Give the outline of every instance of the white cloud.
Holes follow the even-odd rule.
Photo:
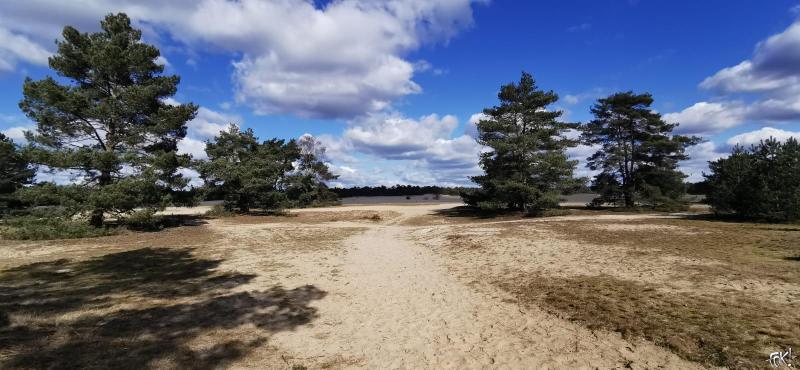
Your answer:
[[[350,121],[349,126],[340,137],[324,135],[318,138],[327,148],[327,154],[335,162],[346,161],[348,170],[334,172],[342,176],[339,183],[362,185],[368,180],[378,184],[391,183],[466,185],[470,183],[469,177],[479,174],[478,158],[482,148],[470,135],[453,136],[459,124],[457,118],[449,115],[441,116],[433,114],[415,119],[405,117],[397,113],[381,114],[376,113]],[[361,157],[357,158],[352,153],[360,153]]]
[[[715,134],[737,126],[744,122],[746,111],[745,107],[741,103],[721,102],[699,102],[687,108],[680,112],[667,114],[663,116],[664,120],[670,123],[680,123],[676,131],[680,133],[693,134]]]
[[[25,136],[25,132],[35,130],[35,127],[31,126],[22,126],[20,127],[13,127],[6,129],[2,130],[2,133],[6,136],[10,138],[17,144],[23,144],[27,142]]]
[[[783,122],[800,120],[800,65],[800,20],[797,20],[781,33],[776,34],[757,44],[751,58],[731,67],[724,68],[700,83],[700,88],[714,90],[724,94],[748,94],[755,95],[755,99],[747,105],[733,102],[722,103],[733,110],[727,116],[737,118],[739,122],[746,120],[757,122]],[[725,114],[719,111],[715,114]]]
[[[577,104],[580,100],[580,98],[579,97],[575,95],[567,94],[562,99],[566,104],[571,105]]]
[[[206,144],[204,141],[187,137],[178,142],[178,154],[189,154],[195,159],[203,160],[208,158],[205,152],[205,148]]]
[[[778,129],[770,127],[765,127],[757,130],[744,133],[731,137],[727,142],[728,145],[733,146],[738,145],[748,147],[751,145],[757,144],[761,141],[770,138],[774,138],[779,141],[784,141],[792,137],[800,140],[800,131],[790,131]]]
[[[155,63],[159,65],[161,65],[165,67],[171,67],[171,65],[168,59],[162,55],[161,55],[155,59]]]
[[[242,125],[242,118],[236,115],[222,113],[203,107],[199,107],[195,118],[187,122],[187,134],[185,138],[178,142],[178,154],[190,154],[195,159],[203,160],[208,158],[205,152],[205,142],[219,135],[220,131],[226,130],[230,124]],[[180,102],[171,97],[164,100],[166,104],[175,105],[181,104]]]
[[[800,21],[796,21],[782,32],[772,36],[757,44],[752,59],[744,61],[737,65],[722,70],[701,82],[701,87],[709,89],[717,89],[728,92],[739,92],[772,91],[796,85],[800,76]]]
[[[0,23],[0,71],[13,71],[18,61],[23,61],[38,65],[47,65],[50,54],[45,48],[34,42],[24,35],[15,34],[3,27],[3,23]]]
[[[468,123],[465,129],[465,134],[473,138],[478,138],[478,134],[477,125],[481,120],[485,120],[489,119],[489,116],[481,112],[482,113],[476,113],[471,115],[468,121]]]
[[[241,124],[242,119],[239,116],[226,114],[211,110],[204,107],[200,107],[195,118],[187,123],[188,136],[199,139],[210,139],[219,135],[219,132],[225,130],[231,124]]]
[[[445,42],[472,23],[472,3],[476,0],[340,0],[319,7],[311,0],[246,0],[162,1],[150,0],[138,1],[126,0],[69,2],[52,0],[31,0],[24,3],[0,2],[0,26],[8,28],[7,36],[15,40],[13,55],[24,56],[39,64],[46,59],[46,48],[59,33],[63,25],[70,24],[86,31],[97,29],[99,20],[107,13],[121,11],[128,13],[148,37],[158,38],[156,28],[169,31],[172,39],[200,49],[225,50],[240,56],[234,63],[234,78],[237,100],[254,108],[258,113],[285,113],[308,117],[348,118],[384,109],[401,97],[419,92],[421,88],[413,81],[414,67],[404,56],[424,44]],[[12,69],[16,60],[0,55],[0,68]]]
[[[350,127],[344,132],[343,136],[356,150],[388,159],[421,159],[426,155],[426,151],[435,145],[439,139],[447,139],[458,125],[457,117],[447,115],[441,118],[435,114],[422,117],[418,120],[403,117],[397,114],[389,115],[373,114],[363,118],[358,119],[352,122]]]
[[[200,187],[205,183],[200,176],[200,173],[193,169],[187,168],[180,168],[177,172],[185,178],[189,180],[188,187]]]
[[[687,181],[694,182],[698,182],[703,180],[703,172],[708,170],[708,162],[727,156],[728,154],[720,150],[713,142],[707,141],[691,147],[687,148],[686,153],[689,157],[689,160],[680,162],[680,170],[688,176]]]

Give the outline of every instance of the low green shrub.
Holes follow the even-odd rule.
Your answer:
[[[64,217],[39,217],[36,215],[27,215],[23,216],[10,217],[3,220],[0,228],[3,238],[15,240],[33,240],[66,239],[82,238],[103,236],[115,234],[118,230],[115,228],[99,228],[91,226],[84,220],[75,220]]]
[[[125,219],[125,223],[130,230],[143,231],[157,231],[163,229],[162,217],[155,215],[155,211],[150,209],[144,209],[132,213]]]

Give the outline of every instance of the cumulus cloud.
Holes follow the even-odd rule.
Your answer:
[[[472,4],[477,0],[340,0],[320,6],[309,0],[239,0],[172,1],[92,0],[79,3],[50,0],[32,0],[22,4],[11,2],[0,2],[0,25],[14,43],[0,42],[0,68],[12,69],[16,60],[5,56],[9,53],[16,58],[26,55],[30,62],[42,63],[48,54],[42,45],[50,44],[65,23],[86,30],[97,30],[97,21],[108,12],[125,11],[149,37],[157,38],[160,30],[169,30],[172,39],[193,47],[228,51],[240,56],[233,62],[237,101],[249,105],[259,114],[283,113],[322,118],[349,118],[384,109],[397,99],[422,90],[413,80],[415,65],[403,56],[426,43],[445,42],[472,23]],[[8,45],[22,45],[5,54]],[[6,40],[0,31],[0,41]]]
[[[219,132],[224,130],[231,124],[240,124],[242,120],[240,116],[221,113],[204,107],[200,107],[195,118],[187,123],[188,136],[198,139],[211,139],[219,134]]]
[[[666,121],[681,123],[676,132],[689,134],[714,135],[749,122],[760,124],[780,124],[800,120],[800,18],[783,31],[760,42],[755,46],[752,57],[737,64],[720,70],[700,83],[699,87],[720,94],[714,101],[701,101],[681,111],[664,115]]]
[[[800,76],[800,21],[797,21],[782,32],[771,37],[757,44],[752,59],[744,61],[734,66],[723,69],[703,81],[700,86],[707,89],[717,89],[728,92],[739,92],[772,91],[796,85]]]
[[[212,110],[201,106],[198,109],[196,117],[187,123],[187,136],[178,143],[178,154],[189,154],[195,159],[208,159],[205,150],[205,142],[212,139],[217,136],[231,124],[241,125],[242,121],[241,117],[237,115],[227,114]],[[176,105],[182,104],[180,102],[171,97],[164,100],[165,104]]]
[[[2,23],[0,23],[0,71],[13,71],[18,61],[23,61],[38,65],[47,65],[50,52],[40,45],[34,42],[24,35],[15,34],[3,27]]]
[[[2,130],[2,132],[6,137],[10,138],[17,144],[23,144],[27,142],[25,135],[25,131],[30,131],[36,128],[32,126],[20,126],[18,127],[13,127]]]
[[[468,123],[465,129],[465,134],[473,138],[478,138],[478,134],[477,125],[481,120],[485,120],[489,119],[489,116],[483,113],[475,113],[470,116]]]
[[[434,114],[421,117],[417,119],[405,117],[397,113],[375,113],[350,121],[347,128],[340,137],[324,135],[318,138],[326,146],[328,156],[336,163],[343,157],[349,162],[344,171],[336,173],[343,177],[341,181],[358,184],[367,179],[383,183],[387,181],[416,184],[439,184],[462,185],[469,184],[469,177],[479,174],[478,160],[479,154],[483,149],[471,136],[465,134],[458,136],[453,134],[459,126],[458,118],[450,115],[441,116]],[[376,165],[373,161],[380,161],[381,165]]]
[[[703,181],[703,173],[708,170],[708,162],[713,161],[728,155],[727,151],[710,141],[708,141],[688,148],[686,152],[690,159],[688,160],[680,162],[680,170],[688,176],[686,181],[695,182]]]
[[[178,154],[187,154],[191,155],[194,159],[198,159],[203,160],[208,158],[205,149],[205,141],[200,140],[189,137],[187,137],[178,142],[177,149]]]
[[[720,102],[699,102],[679,112],[667,114],[662,117],[669,123],[678,123],[680,124],[676,130],[677,132],[687,134],[715,134],[737,126],[744,122],[746,110],[742,103]]]
[[[779,141],[784,141],[792,137],[800,140],[800,131],[790,131],[769,127],[765,127],[760,129],[736,135],[727,140],[727,144],[731,146],[739,145],[746,147],[756,144],[763,140],[774,138]]]
[[[757,44],[751,58],[733,66],[724,68],[700,83],[701,88],[718,92],[724,95],[735,94],[753,95],[754,99],[746,105],[738,101],[724,101],[716,103],[700,102],[675,115],[679,118],[683,118],[690,128],[697,129],[697,133],[715,133],[747,121],[780,123],[800,119],[800,62],[800,19],[780,33],[776,34]]]

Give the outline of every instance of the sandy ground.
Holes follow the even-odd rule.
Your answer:
[[[599,270],[591,273],[614,275],[615,271],[605,271],[602,263],[591,263],[594,252],[537,230],[535,224],[575,220],[628,221],[665,216],[637,215],[571,216],[532,220],[491,220],[462,224],[454,221],[426,222],[433,211],[453,207],[449,204],[385,205],[361,205],[295,210],[296,215],[267,222],[258,217],[209,220],[201,229],[208,233],[207,240],[195,241],[195,253],[222,261],[216,271],[234,271],[254,278],[230,290],[235,293],[263,291],[278,286],[296,290],[305,286],[322,293],[307,303],[313,318],[307,323],[271,333],[264,344],[225,365],[234,368],[330,368],[431,369],[636,368],[692,369],[702,367],[684,360],[668,350],[644,341],[629,341],[614,333],[590,330],[535,307],[525,306],[483,276],[496,271],[500,276],[510,264],[557,274],[570,264],[566,259],[584,259],[584,264],[572,267],[586,273],[586,265]],[[475,236],[478,243],[493,244],[493,233],[504,232],[500,226],[520,223],[528,223],[532,234],[511,238],[511,244],[498,244],[495,256],[483,260],[454,258],[447,251],[445,235],[455,232],[466,237]],[[87,258],[111,251],[106,244],[82,249],[81,255],[70,255],[71,244],[20,242],[1,250],[0,259],[30,262],[45,260],[50,256]],[[220,336],[233,335],[260,344],[259,328],[246,326],[206,333],[190,343],[194,348],[210,348]],[[118,249],[147,246],[170,233],[153,235]],[[190,209],[168,209],[165,213],[182,214],[202,213],[206,208]],[[651,266],[646,264],[625,274],[647,274]],[[661,226],[653,232],[676,232],[674,228]],[[513,244],[512,240],[531,245],[528,250]],[[601,227],[644,228],[653,226],[597,226]],[[187,244],[176,236],[175,245]],[[155,367],[173,367],[166,363]]]
[[[269,343],[280,350],[287,365],[328,368],[512,368],[519,369],[542,368],[662,368],[686,369],[699,367],[681,359],[666,350],[645,342],[630,343],[615,334],[590,331],[537,309],[524,309],[511,297],[490,284],[476,284],[449,273],[451,268],[429,243],[420,243],[412,236],[425,228],[403,225],[409,220],[452,205],[437,205],[390,206],[384,205],[352,206],[294,211],[300,214],[311,213],[366,211],[393,212],[394,217],[381,222],[347,221],[330,222],[324,226],[330,230],[345,229],[358,231],[341,241],[338,248],[321,250],[299,257],[292,253],[270,256],[283,269],[273,270],[271,279],[280,279],[285,287],[311,284],[328,294],[325,298],[311,303],[318,315],[318,320],[293,330],[275,333]],[[223,222],[212,223],[212,228],[232,241],[268,242],[285,224],[236,224]],[[245,272],[256,264],[258,257],[248,255],[229,258],[230,267]]]

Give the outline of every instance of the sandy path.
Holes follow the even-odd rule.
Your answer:
[[[291,354],[292,362],[312,366],[340,368],[621,368],[697,368],[667,351],[647,343],[631,343],[614,334],[593,332],[539,310],[523,309],[510,297],[490,286],[467,286],[445,270],[440,256],[409,239],[412,227],[400,225],[404,219],[426,213],[439,206],[391,207],[404,215],[387,224],[374,224],[367,231],[345,240],[346,252],[333,262],[339,273],[330,276],[320,269],[331,269],[312,262],[295,261],[295,267],[303,271],[305,276],[328,276],[314,283],[330,294],[326,298],[315,303],[319,316],[317,321],[294,331],[277,333],[270,343]]]

